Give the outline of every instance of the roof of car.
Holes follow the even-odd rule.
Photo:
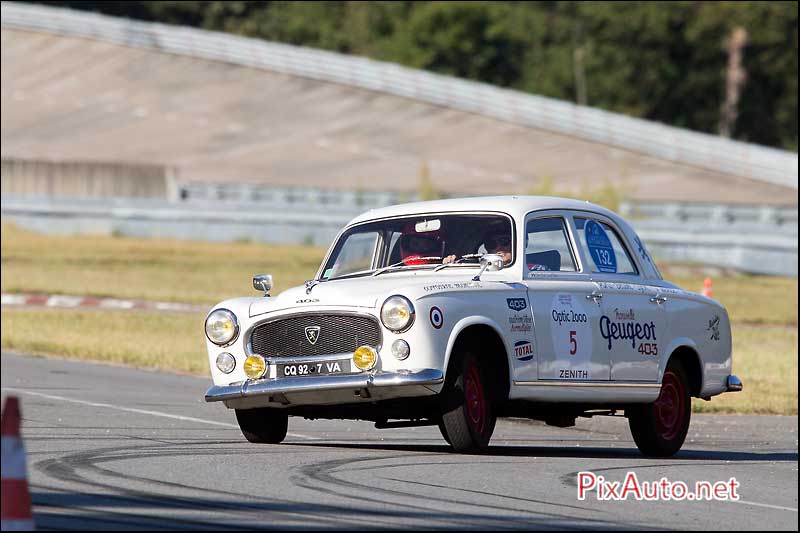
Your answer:
[[[407,203],[369,210],[350,221],[349,225],[370,220],[415,214],[445,212],[495,211],[506,213],[517,218],[524,216],[528,212],[536,210],[557,210],[562,209],[590,211],[600,213],[615,219],[620,217],[607,209],[590,202],[558,197],[536,196],[487,196],[479,197],[459,198]]]

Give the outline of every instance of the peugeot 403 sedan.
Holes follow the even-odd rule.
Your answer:
[[[638,448],[647,456],[671,456],[682,447],[690,422],[692,397],[708,400],[722,392],[742,390],[741,382],[732,372],[731,333],[727,311],[716,301],[682,289],[664,280],[641,239],[627,222],[613,212],[593,204],[561,198],[516,196],[456,199],[406,204],[369,211],[348,223],[333,242],[313,280],[271,297],[272,276],[255,275],[252,285],[264,295],[230,299],[217,304],[206,317],[205,328],[213,384],[204,397],[233,409],[244,437],[252,443],[280,443],[286,436],[289,417],[370,420],[380,429],[435,424],[456,452],[477,453],[488,447],[498,417],[523,417],[562,427],[573,426],[577,417],[624,414]]]

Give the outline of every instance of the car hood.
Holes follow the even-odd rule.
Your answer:
[[[304,286],[293,287],[284,291],[277,296],[259,299],[250,305],[250,317],[291,308],[313,307],[362,308],[377,308],[389,295],[400,294],[413,300],[435,292],[466,290],[478,288],[488,281],[474,282],[470,281],[477,271],[473,269],[463,269],[453,274],[440,272],[420,271],[401,273],[389,273],[376,277],[363,277],[326,281],[318,283],[308,292]]]

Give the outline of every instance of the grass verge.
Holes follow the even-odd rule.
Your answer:
[[[276,282],[275,294],[314,276],[325,251],[321,248],[302,246],[281,246],[252,243],[221,243],[98,236],[46,236],[22,230],[5,222],[2,226],[2,271],[0,275],[3,292],[53,293],[194,303],[211,305],[227,298],[252,294],[251,279],[253,274],[272,273]],[[727,307],[732,321],[736,323],[798,325],[798,279],[738,275],[714,278],[714,296]],[[704,276],[666,276],[670,280],[687,290],[701,291]]]
[[[743,324],[760,324],[798,326],[798,284],[796,278],[741,275],[713,277],[713,296],[725,306],[734,325]],[[673,276],[665,275],[665,278],[686,290],[697,292],[702,291],[704,276]]]
[[[260,273],[274,274],[276,292],[301,283],[315,274],[325,250],[316,247],[267,245],[252,243],[212,243],[208,242],[126,238],[106,236],[51,236],[32,233],[4,223],[1,229],[2,271],[0,275],[3,292],[54,293],[206,304],[210,305],[230,297],[255,294],[251,284],[252,275]]]
[[[11,349],[33,354],[62,356],[75,359],[124,364],[138,367],[204,375],[209,375],[207,354],[203,332],[203,314],[191,314],[118,311],[34,309],[4,310],[0,316],[0,336],[3,349]]]
[[[253,294],[249,281],[254,273],[274,273],[277,292],[312,277],[324,253],[324,249],[301,246],[271,246],[253,243],[219,243],[96,236],[47,236],[25,231],[9,224],[2,224],[2,292],[39,292],[211,304],[230,297]],[[37,309],[2,310],[2,348],[41,354],[49,354],[200,374],[208,373],[201,315]],[[733,323],[735,373],[744,380],[745,389],[742,393],[721,395],[710,402],[694,401],[695,412],[797,414],[797,328],[798,300],[797,279],[739,275],[714,277],[714,296],[726,306]],[[666,277],[687,290],[701,290],[704,276],[681,274]]]
[[[39,309],[21,309],[2,312],[2,348],[38,354],[54,354],[78,359],[127,364],[132,366],[208,375],[208,370],[201,315],[114,311],[110,312]],[[744,381],[744,392],[717,396],[710,402],[693,400],[694,412],[797,415],[797,356],[797,330],[779,326],[766,327],[744,326],[734,330],[734,371]]]
[[[709,402],[697,399],[693,400],[693,412],[739,414],[767,414],[798,415],[798,332],[796,328],[777,326],[740,326],[733,329],[733,373],[742,379],[744,386],[743,391],[736,393],[727,393],[715,397]]]

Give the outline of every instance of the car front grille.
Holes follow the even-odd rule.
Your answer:
[[[367,345],[377,348],[381,343],[381,332],[376,318],[360,315],[330,314],[306,314],[293,316],[264,323],[255,327],[250,338],[252,353],[263,355],[267,357],[297,357],[343,353],[351,353],[360,346]],[[316,342],[310,342],[316,338]],[[308,334],[307,328],[311,330]]]

